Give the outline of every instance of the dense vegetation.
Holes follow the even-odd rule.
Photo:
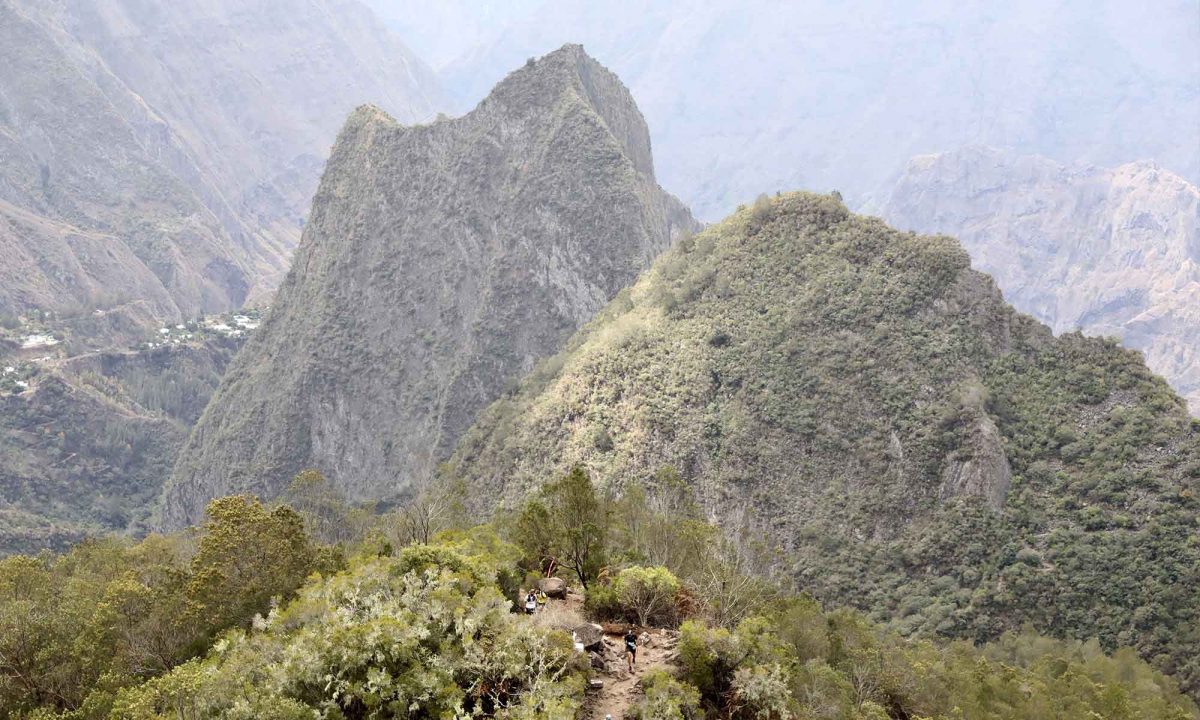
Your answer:
[[[661,467],[674,466],[700,505],[730,533],[767,530],[790,559],[790,574],[823,603],[855,606],[909,636],[992,640],[1027,623],[1056,638],[1096,638],[1107,651],[1126,645],[1200,693],[1200,564],[1196,494],[1200,480],[1200,428],[1166,384],[1146,369],[1140,356],[1106,340],[1071,334],[1056,338],[1043,326],[1014,312],[953,239],[900,233],[871,218],[852,216],[836,197],[789,193],[742,209],[725,222],[683,240],[550,360],[484,414],[446,468],[445,477],[479,489],[476,497],[516,505],[546,479],[580,464],[603,486],[616,491],[634,481],[652,485]]]
[[[42,548],[62,549],[85,535],[138,526],[147,518],[191,425],[198,418],[240,342],[232,338],[206,338],[191,345],[93,353],[39,364],[0,355],[0,554],[37,551]],[[25,383],[16,393],[5,392],[8,379]]]
[[[546,533],[531,537],[528,521],[545,510],[579,512],[591,541],[579,556],[582,573],[563,571],[576,586],[588,580],[587,605],[594,618],[680,628],[677,661],[670,667],[645,673],[630,716],[651,719],[1061,718],[1102,717],[1112,720],[1185,720],[1198,717],[1194,704],[1129,650],[1107,657],[1097,645],[1054,641],[1028,634],[1010,634],[988,647],[909,641],[849,610],[824,611],[815,601],[757,573],[753,544],[720,541],[718,530],[701,521],[667,472],[662,493],[639,488],[619,499],[595,492],[586,474],[578,470],[553,483],[536,499],[489,525],[464,528],[453,496],[427,497],[403,510],[370,518],[349,541],[325,546],[313,538],[324,519],[356,515],[311,473],[292,488],[309,502],[309,509],[267,508],[247,496],[213,501],[204,527],[180,536],[84,543],[65,555],[0,560],[0,718],[391,718],[499,717],[556,720],[576,717],[586,705],[587,656],[574,650],[569,633],[510,611],[521,588],[579,548],[578,539],[558,532],[569,524],[552,515]],[[417,541],[425,529],[435,534],[429,543]]]

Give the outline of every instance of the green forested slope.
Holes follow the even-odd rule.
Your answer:
[[[562,481],[613,520],[635,516],[664,531],[640,535],[603,521],[593,551],[612,572],[607,578],[591,575],[582,616],[577,597],[556,600],[532,617],[517,613],[515,599],[539,577],[540,560],[521,521],[443,530],[428,544],[397,536],[408,510],[374,517],[372,529],[340,546],[318,545],[308,533],[315,516],[237,496],[212,502],[205,526],[177,536],[86,542],[62,556],[13,556],[0,561],[0,718],[79,720],[427,718],[496,718],[542,720],[600,717],[603,693],[584,690],[590,677],[605,686],[616,678],[604,660],[615,652],[573,649],[572,636],[586,620],[628,620],[635,615],[658,639],[641,641],[660,658],[656,668],[643,656],[618,717],[643,720],[958,720],[1077,720],[1196,720],[1197,707],[1168,679],[1125,649],[1107,657],[1095,643],[1061,642],[1021,632],[979,649],[966,642],[910,642],[849,610],[824,610],[814,600],[737,571],[722,548],[693,546],[679,515],[645,514],[646,495],[607,505],[595,494],[585,474],[574,472]],[[633,565],[631,557],[670,549],[671,567]],[[729,581],[721,590],[693,572],[700,564]],[[550,537],[552,549],[570,543],[569,529]],[[583,508],[551,492],[550,505]],[[721,611],[737,595],[736,618]]]
[[[875,219],[852,216],[836,197],[793,194],[759,202],[674,248],[554,357],[482,415],[444,471],[485,497],[515,499],[578,462],[603,484],[618,488],[634,481],[650,484],[663,465],[677,467],[707,512],[727,526],[764,531],[787,552],[802,585],[822,600],[855,605],[911,634],[989,639],[1029,621],[1045,634],[1098,639],[1106,648],[1129,644],[1192,691],[1200,690],[1200,633],[1196,626],[1200,559],[1194,491],[1200,480],[1200,430],[1165,382],[1148,372],[1140,356],[1109,341],[1071,334],[1055,338],[1047,328],[1011,310],[988,277],[970,269],[967,255],[953,239],[896,232]]]

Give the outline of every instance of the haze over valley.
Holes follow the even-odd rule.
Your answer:
[[[466,0],[0,1],[0,719],[491,718],[514,720],[1200,719],[1200,9],[1196,0],[1149,3],[758,2],[612,3]]]

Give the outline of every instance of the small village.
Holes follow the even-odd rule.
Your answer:
[[[68,323],[51,312],[40,312],[8,319],[0,325],[0,397],[23,394],[35,389],[38,376],[46,367],[80,354],[71,349],[71,331]],[[144,340],[126,348],[111,348],[105,351],[151,351],[196,345],[213,340],[242,342],[259,327],[268,308],[243,308],[242,310],[203,316],[180,323],[165,325],[147,333]]]

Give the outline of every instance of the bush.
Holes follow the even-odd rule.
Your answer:
[[[618,597],[614,586],[611,582],[603,584],[594,584],[587,592],[584,606],[585,610],[590,617],[599,621],[624,621],[628,619]]]
[[[673,624],[677,621],[678,614],[675,599],[680,590],[680,581],[665,567],[648,567],[634,566],[621,571],[613,584],[614,591],[623,610],[641,626]]]
[[[666,671],[656,669],[646,672],[641,681],[644,692],[644,698],[640,704],[633,709],[633,717],[639,720],[701,720],[703,715],[700,709],[700,695],[696,688],[678,680]]]
[[[479,583],[478,568],[489,565],[487,557],[464,556],[452,547],[407,548],[399,558],[375,557],[358,560],[349,570],[309,584],[294,602],[260,622],[253,631],[227,634],[207,657],[118,696],[113,716],[137,720],[177,717],[367,717],[510,717],[529,718],[574,717],[583,690],[571,638],[563,633],[539,629],[512,615],[496,586]]]
[[[734,689],[732,717],[759,720],[789,720],[794,717],[795,702],[790,696],[788,675],[779,663],[739,668],[735,673],[733,684]]]

